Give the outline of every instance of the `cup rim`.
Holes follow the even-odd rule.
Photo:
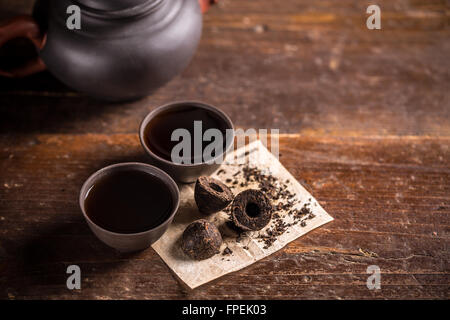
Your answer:
[[[179,208],[180,200],[180,192],[177,183],[164,171],[152,165],[138,162],[125,162],[110,165],[102,168],[90,175],[83,184],[80,190],[79,199],[79,204],[84,217],[88,221],[94,225],[102,231],[114,236],[140,236],[159,229],[167,224],[176,214]],[[167,180],[161,179],[163,182],[167,182],[175,187],[175,205],[170,215],[161,223],[157,226],[144,231],[136,233],[120,233],[107,230],[96,223],[87,215],[84,204],[86,199],[87,192],[89,191],[88,186],[93,184],[94,181],[102,174],[108,171],[112,171],[124,167],[130,167],[136,170],[136,168],[145,168],[160,173]],[[143,170],[145,172],[150,173]]]
[[[201,163],[185,164],[179,164],[165,159],[159,156],[152,151],[147,145],[144,138],[145,134],[145,130],[150,121],[157,115],[164,111],[168,110],[172,108],[181,106],[183,105],[192,106],[208,110],[220,116],[227,123],[228,127],[226,130],[231,129],[233,133],[232,138],[226,145],[225,150],[220,154],[211,159],[211,163],[215,163],[215,160],[221,156],[225,156],[234,145],[235,131],[234,125],[229,116],[224,112],[220,109],[215,106],[200,101],[190,100],[183,101],[177,101],[168,103],[160,106],[149,112],[144,118],[141,122],[139,130],[139,136],[141,144],[147,154],[168,165],[175,166],[181,168],[188,168],[205,165],[209,164],[203,160]]]

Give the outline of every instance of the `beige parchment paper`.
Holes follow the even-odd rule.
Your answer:
[[[206,217],[198,212],[194,199],[194,184],[180,186],[181,197],[179,210],[173,222],[165,233],[152,247],[179,278],[192,289],[227,274],[241,269],[279,250],[292,241],[309,232],[333,220],[331,216],[322,208],[312,196],[282,165],[278,159],[258,140],[227,155],[225,163],[211,176],[222,181],[240,179],[238,174],[245,162],[251,167],[255,167],[268,173],[287,184],[290,192],[295,194],[298,201],[293,207],[300,209],[308,202],[314,217],[307,220],[303,226],[299,223],[288,227],[286,231],[269,247],[258,237],[272,227],[273,221],[261,231],[247,232],[240,236],[228,225],[229,215],[225,212],[220,212]],[[193,260],[186,256],[181,249],[181,237],[187,225],[200,218],[206,219],[213,223],[219,228],[224,241],[220,253],[208,259],[200,261]],[[241,187],[239,182],[232,190],[235,195],[246,189],[252,188],[257,189],[259,185]],[[292,221],[292,217],[285,212],[278,212],[282,219],[288,223]],[[227,247],[231,250],[231,254],[222,254]]]

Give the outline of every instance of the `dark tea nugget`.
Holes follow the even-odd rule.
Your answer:
[[[200,219],[188,225],[183,234],[182,239],[182,249],[186,255],[196,260],[203,260],[211,257],[220,252],[220,247],[222,243],[222,238],[219,231],[215,225],[203,219]]]
[[[233,223],[240,229],[244,231],[255,231],[260,230],[266,226],[270,222],[272,215],[272,206],[267,196],[259,190],[250,189],[242,192],[237,195],[234,200],[231,209],[231,218]]]
[[[211,214],[219,211],[225,208],[230,204],[233,199],[233,194],[231,190],[224,184],[218,180],[208,177],[199,177],[196,182],[194,197],[198,208],[201,213],[206,214]]]

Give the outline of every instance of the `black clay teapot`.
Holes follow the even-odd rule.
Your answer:
[[[34,8],[41,12],[39,24],[31,17],[26,16],[18,17],[0,26],[0,47],[13,38],[29,38],[39,51],[39,57],[14,70],[4,71],[0,70],[0,76],[21,77],[47,69],[62,82],[76,90],[98,98],[110,100],[130,100],[146,96],[181,72],[189,63],[195,52],[201,36],[202,24],[202,15],[215,0],[40,0]],[[77,28],[69,28],[68,21],[74,5],[78,11],[80,20]]]

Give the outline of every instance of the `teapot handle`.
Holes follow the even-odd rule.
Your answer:
[[[205,13],[209,10],[210,6],[218,2],[218,0],[199,0],[201,7],[203,13]]]
[[[18,38],[25,38],[31,41],[38,51],[45,45],[45,35],[42,34],[36,21],[30,16],[18,16],[0,25],[0,48],[9,41]],[[46,67],[40,57],[36,57],[23,65],[12,70],[0,70],[0,76],[12,78],[18,78],[23,77],[40,72],[46,69]]]

